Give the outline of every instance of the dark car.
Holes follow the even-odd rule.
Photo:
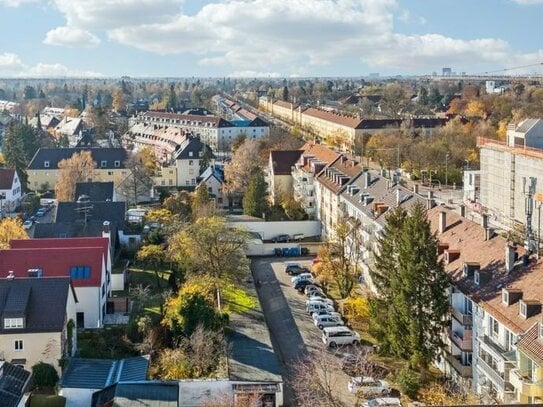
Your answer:
[[[287,267],[285,271],[288,274],[293,276],[301,274],[311,272],[308,269],[300,266],[294,266],[292,267]]]
[[[290,236],[287,234],[282,234],[273,238],[272,241],[275,243],[282,243],[289,242],[290,240]]]
[[[305,287],[312,284],[314,285],[315,283],[309,280],[305,280],[298,282],[294,287],[295,289],[301,293],[303,293],[305,289]]]

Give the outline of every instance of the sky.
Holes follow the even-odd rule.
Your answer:
[[[441,71],[442,67],[451,67],[454,72],[473,74],[520,67],[526,68],[505,71],[512,74],[529,73],[543,74],[543,0],[0,0],[0,77],[218,77],[255,77],[364,76],[374,72],[383,75],[418,75]]]

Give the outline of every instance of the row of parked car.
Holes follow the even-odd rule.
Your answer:
[[[322,340],[325,345],[332,348],[347,345],[357,345],[361,342],[359,334],[345,326],[342,316],[335,308],[333,300],[329,299],[323,291],[321,286],[315,281],[311,271],[297,263],[288,263],[285,268],[285,272],[292,276],[291,281],[295,289],[301,294],[307,295],[306,310],[311,316],[316,327],[322,330]],[[387,397],[392,389],[387,381],[371,377],[354,375],[349,372],[350,380],[348,384],[348,391],[352,393],[358,393],[366,397],[377,396],[381,397],[368,400],[361,405],[364,407],[376,407],[401,405],[399,398]]]
[[[27,230],[31,228],[34,224],[34,223],[38,222],[38,218],[44,217],[48,211],[49,212],[54,206],[54,201],[52,200],[41,205],[39,209],[23,223],[23,228]]]

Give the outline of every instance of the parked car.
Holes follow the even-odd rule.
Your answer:
[[[307,301],[306,300],[306,304],[312,302],[321,302],[325,304],[330,304],[328,305],[334,306],[334,304],[333,300],[330,299],[325,297],[324,298],[320,297],[309,297]]]
[[[363,403],[361,407],[386,407],[401,406],[401,402],[399,398],[387,397],[383,398],[379,398],[373,399]]]
[[[290,240],[290,235],[286,234],[281,234],[275,237],[271,240],[275,243],[282,243],[289,242]]]
[[[310,280],[302,280],[295,284],[294,288],[301,293],[304,293],[307,286],[313,286],[314,282]],[[314,286],[317,288],[319,287]]]
[[[360,392],[364,395],[385,395],[389,394],[390,390],[390,386],[388,382],[384,380],[381,380],[370,377],[352,377],[348,384],[348,388],[349,392],[354,393]]]
[[[335,312],[335,310],[333,306],[319,301],[311,301],[313,302],[306,303],[306,309],[308,313],[312,315],[313,313],[322,311],[331,312]]]
[[[312,292],[318,291],[322,292],[322,288],[318,285],[314,283],[313,284],[306,286],[304,292],[308,297],[310,296]]]
[[[290,266],[292,267],[287,266],[285,270],[286,273],[290,275],[299,275],[303,273],[309,273],[309,271],[307,268],[297,265],[295,266]]]
[[[360,335],[356,332],[344,326],[333,327],[323,328],[322,339],[323,343],[328,347],[335,347],[345,345],[358,345],[360,342]]]
[[[33,225],[35,223],[31,220],[28,220],[23,223],[23,228],[26,230],[30,229]]]
[[[303,234],[295,234],[292,236],[292,240],[296,241],[300,241],[304,239],[305,237],[305,235]]]
[[[316,289],[309,290],[308,293],[307,297],[310,298],[324,298],[322,299],[328,298],[321,289],[316,288]]]
[[[344,325],[344,323],[341,317],[334,316],[325,314],[325,315],[318,316],[316,319],[314,317],[314,323],[318,328],[322,330],[325,327],[331,327]]]
[[[42,208],[38,209],[38,210],[35,215],[37,217],[41,217],[45,216],[46,212],[47,211],[43,208]]]
[[[312,316],[314,321],[315,320],[321,316],[331,316],[342,319],[342,317],[341,313],[333,311],[332,312],[325,310],[321,310],[323,311],[314,312]]]
[[[291,282],[295,285],[299,282],[305,280],[313,280],[313,275],[312,277],[311,273],[305,272],[291,278]]]

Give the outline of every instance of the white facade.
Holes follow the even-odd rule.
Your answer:
[[[478,202],[480,197],[480,180],[481,172],[478,170],[465,170],[463,174],[463,201]]]
[[[110,296],[112,283],[110,271],[106,269],[104,258],[102,258],[101,283],[100,287],[93,286],[81,287],[75,287],[75,290],[78,301],[76,305],[76,310],[78,314],[83,313],[84,317],[84,323],[83,327],[87,329],[99,328],[103,328],[103,320],[105,316],[107,299]],[[110,275],[109,279],[105,274],[106,273]]]
[[[16,171],[15,171],[11,188],[5,189],[0,190],[0,206],[2,216],[4,216],[6,212],[14,211],[16,207],[20,204],[22,194],[21,185],[19,178]]]

